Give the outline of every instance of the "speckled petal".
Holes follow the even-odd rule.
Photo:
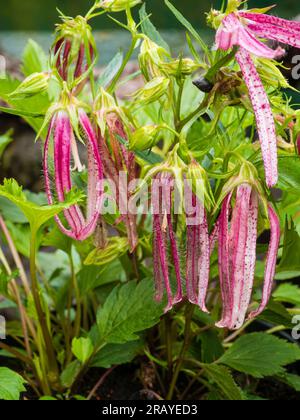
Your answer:
[[[249,91],[249,95],[251,100],[256,119],[257,125],[261,146],[265,169],[266,181],[269,188],[276,185],[278,181],[277,145],[276,131],[274,119],[267,94],[255,67],[250,55],[246,50],[241,48],[236,55],[237,60],[243,73],[244,79]]]

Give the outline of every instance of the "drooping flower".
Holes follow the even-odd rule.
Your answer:
[[[300,22],[292,22],[272,16],[264,14],[237,11],[228,14],[223,18],[216,34],[216,42],[217,48],[224,50],[228,50],[235,46],[239,47],[236,57],[238,63],[242,71],[249,93],[256,119],[259,136],[261,144],[266,176],[266,182],[269,187],[275,186],[278,180],[277,147],[276,131],[274,119],[268,97],[251,56],[252,55],[269,59],[273,59],[281,57],[285,51],[280,47],[274,50],[261,41],[260,38],[269,39],[284,43],[296,47],[300,47]]]
[[[243,183],[237,187],[235,197],[233,190],[228,194],[223,203],[218,225],[219,272],[223,306],[222,318],[216,325],[221,328],[238,329],[244,324],[251,299],[254,281],[256,261],[256,250],[259,202],[260,198],[257,190],[247,183]],[[267,257],[262,301],[260,307],[249,315],[249,319],[258,316],[265,308],[271,295],[276,266],[277,256],[280,238],[280,226],[278,216],[273,208],[269,203],[268,210],[271,232],[271,238]],[[233,198],[235,203],[232,209]]]
[[[166,313],[173,308],[173,306],[181,301],[183,297],[181,278],[180,260],[176,238],[173,226],[172,213],[172,196],[174,189],[174,179],[169,172],[164,172],[157,175],[154,180],[152,191],[153,221],[153,259],[154,275],[156,291],[156,300],[159,301],[163,300],[164,288],[166,290],[168,301],[165,311]],[[168,251],[170,243],[170,252],[174,266],[177,285],[177,293],[173,295],[170,278]]]
[[[203,312],[208,312],[206,305],[206,299],[209,281],[210,265],[210,241],[208,229],[208,225],[205,207],[196,195],[192,192],[192,208],[194,209],[193,214],[187,214],[187,231],[186,250],[187,254],[186,263],[186,287],[187,297],[190,302],[199,306]]]
[[[121,214],[120,222],[125,222],[130,250],[133,253],[138,244],[137,221],[137,216],[129,211],[128,204],[131,193],[127,186],[138,177],[139,170],[134,153],[128,150],[128,138],[129,134],[125,127],[125,122],[126,118],[121,109],[116,104],[114,99],[106,92],[102,89],[96,101],[95,109],[96,121],[98,126],[97,137],[99,151],[102,157],[104,173],[107,179],[112,181],[116,189],[116,201]],[[126,174],[127,178],[126,186],[120,180],[120,173]]]
[[[57,216],[56,221],[61,231],[68,236],[77,240],[84,240],[90,236],[95,230],[101,209],[103,193],[103,174],[102,163],[97,144],[97,140],[90,121],[86,113],[83,109],[78,109],[78,123],[83,132],[86,142],[88,161],[87,212],[85,217],[79,205],[75,205],[64,211],[64,216],[68,225],[67,228],[63,221]],[[54,172],[56,197],[59,202],[65,201],[67,193],[71,191],[72,187],[71,172],[71,158],[73,154],[74,165],[76,169],[81,170],[82,166],[80,162],[76,141],[76,130],[73,129],[71,119],[67,109],[56,110],[51,119],[44,148],[44,154],[43,165],[47,198],[50,205],[54,204],[54,199],[51,186],[49,166],[49,148],[52,137],[54,141],[53,147],[54,151]]]

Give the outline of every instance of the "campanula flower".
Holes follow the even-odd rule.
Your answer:
[[[251,299],[254,281],[256,261],[256,251],[259,208],[260,197],[256,189],[251,184],[243,183],[237,187],[235,191],[230,192],[224,200],[218,224],[219,273],[223,305],[222,319],[216,325],[221,328],[238,329],[244,324]],[[262,301],[258,309],[249,315],[249,319],[256,317],[265,309],[271,295],[276,266],[277,256],[280,238],[280,225],[278,217],[273,207],[269,203],[268,210],[271,232],[271,236],[265,271],[265,276]]]
[[[102,186],[103,174],[102,163],[97,144],[97,140],[91,123],[85,111],[81,107],[78,111],[78,125],[83,133],[87,148],[88,162],[87,210],[85,217],[79,205],[75,205],[64,211],[64,215],[68,226],[57,216],[56,221],[61,231],[68,236],[77,240],[83,240],[92,235],[96,228],[101,209],[103,193],[103,184]],[[44,148],[44,158],[43,163],[47,198],[50,205],[54,203],[50,179],[49,164],[49,150],[50,142],[53,137],[54,163],[54,173],[56,197],[59,202],[65,201],[67,193],[72,189],[71,170],[71,157],[73,157],[75,168],[81,170],[82,166],[80,162],[76,141],[77,126],[74,130],[68,108],[58,110],[54,113],[51,119]]]

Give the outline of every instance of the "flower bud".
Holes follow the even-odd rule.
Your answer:
[[[59,74],[64,81],[72,82],[84,76],[89,67],[89,62],[93,60],[95,56],[96,46],[92,33],[92,29],[85,18],[81,16],[77,16],[75,19],[63,17],[63,23],[58,25],[56,30],[57,34],[53,48],[54,60],[54,64]]]
[[[171,76],[188,76],[192,74],[194,72],[199,69],[199,65],[196,62],[189,58],[183,58],[185,59],[180,59],[169,62],[165,62],[160,64],[159,67],[166,75]]]
[[[9,95],[11,98],[16,99],[27,98],[43,92],[47,91],[49,85],[50,75],[49,73],[34,73],[28,77],[18,86],[16,90]]]
[[[135,100],[137,100],[139,104],[141,104],[145,105],[153,102],[159,99],[165,94],[166,94],[170,83],[170,80],[164,77],[156,77],[146,84],[143,88],[138,90],[134,95]]]
[[[133,7],[141,3],[141,0],[101,0],[103,1],[99,1],[98,6],[111,12],[118,12],[126,10],[127,7]]]
[[[146,79],[150,80],[151,78],[163,76],[162,72],[159,67],[163,64],[166,58],[170,58],[168,52],[163,48],[155,43],[149,38],[145,36],[141,46],[139,58],[139,62],[141,70]]]
[[[138,129],[131,135],[130,142],[130,149],[132,150],[136,150],[141,151],[152,148],[158,141],[159,139],[160,127],[155,125],[147,125]]]

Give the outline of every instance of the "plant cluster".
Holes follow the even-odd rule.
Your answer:
[[[145,388],[151,388],[160,399],[187,398],[242,400],[264,397],[259,391],[266,377],[300,392],[300,372],[295,363],[300,360],[297,322],[300,318],[300,290],[296,282],[299,275],[300,228],[299,205],[300,181],[299,149],[300,115],[285,93],[290,87],[281,70],[285,44],[300,48],[300,24],[271,16],[268,9],[247,10],[245,2],[229,0],[220,11],[210,10],[206,21],[215,33],[215,45],[208,46],[181,13],[167,0],[165,4],[185,28],[187,51],[176,57],[152,23],[143,4],[136,19],[132,10],[141,0],[97,0],[86,15],[73,18],[61,14],[49,56],[33,41],[29,41],[22,59],[23,81],[7,77],[0,80],[1,111],[23,118],[34,130],[42,146],[45,193],[36,194],[22,189],[14,179],[5,179],[0,188],[0,226],[2,237],[0,285],[0,309],[14,309],[17,319],[5,322],[6,339],[0,340],[0,357],[5,359],[5,367],[0,367],[0,399],[17,399],[26,388],[42,399],[92,398],[96,391],[80,396],[80,385],[91,368],[110,368],[127,363],[143,361],[153,373],[153,381],[140,380]],[[91,24],[98,15],[106,15],[131,35],[131,44],[125,56],[119,51],[100,75],[95,70],[99,55]],[[131,96],[121,97],[119,87],[138,79],[139,87]],[[137,59],[139,66],[136,73],[125,76],[124,70],[131,59]],[[1,155],[12,140],[10,132],[0,137]],[[280,46],[271,49],[265,39],[281,42]]]

